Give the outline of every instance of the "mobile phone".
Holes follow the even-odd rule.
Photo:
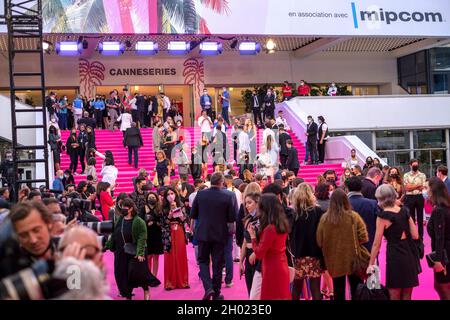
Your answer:
[[[175,219],[176,218],[182,217],[182,213],[181,208],[177,208],[172,211],[172,215]]]

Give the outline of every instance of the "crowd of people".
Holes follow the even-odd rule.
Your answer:
[[[435,288],[441,299],[450,299],[450,279],[447,270],[450,233],[445,227],[450,221],[449,184],[446,167],[440,166],[436,177],[421,181],[422,174],[417,168],[418,160],[411,160],[411,171],[402,175],[398,168],[390,168],[384,172],[375,166],[368,166],[365,176],[355,174],[353,169],[342,185],[337,186],[338,176],[330,170],[321,175],[315,188],[289,170],[283,170],[282,177],[271,182],[259,174],[249,176],[244,182],[232,168],[224,175],[221,171],[207,176],[206,181],[197,178],[191,186],[185,176],[181,179],[165,180],[165,184],[154,190],[144,170],[134,180],[135,191],[130,194],[121,193],[113,198],[109,182],[80,182],[77,188],[67,183],[64,194],[57,196],[47,190],[20,190],[20,202],[2,214],[2,231],[9,222],[17,236],[19,249],[30,265],[39,258],[61,262],[66,258],[91,261],[82,268],[98,268],[98,272],[91,276],[98,286],[89,294],[107,295],[101,274],[103,270],[102,249],[114,251],[114,273],[120,295],[128,299],[132,298],[134,288],[142,288],[146,299],[150,298],[149,288],[161,284],[157,278],[160,255],[164,257],[163,287],[167,290],[190,288],[187,258],[187,247],[190,242],[194,246],[198,269],[205,291],[204,299],[222,299],[222,271],[226,274],[224,284],[228,289],[234,285],[233,263],[239,263],[241,273],[244,277],[249,298],[254,300],[289,299],[327,299],[343,300],[349,295],[354,299],[367,271],[355,268],[355,261],[364,257],[368,259],[365,267],[369,274],[378,261],[382,238],[386,238],[386,285],[392,300],[411,300],[413,289],[419,286],[420,262],[424,254],[419,251],[423,235],[419,231],[423,222],[407,196],[420,196],[434,206],[426,228],[432,241],[432,252],[425,253],[433,262]],[[75,222],[80,221],[95,221],[95,210],[78,211],[73,215],[75,199],[93,202],[107,221],[111,221],[113,227],[104,248],[100,248],[95,232]],[[11,207],[7,187],[0,190],[0,205],[6,209]],[[63,197],[72,198],[68,213],[61,203]],[[404,191],[404,196],[398,194],[399,182]],[[347,280],[350,285],[350,293],[345,293]],[[142,275],[132,278],[129,273]]]
[[[129,194],[114,192],[118,173],[112,151],[98,152],[95,145],[95,126],[109,128],[102,120],[91,125],[85,121],[93,119],[83,105],[81,111],[89,114],[78,121],[78,129],[74,124],[66,143],[62,143],[59,129],[54,120],[49,131],[49,143],[53,152],[56,176],[52,188],[29,189],[25,187],[18,191],[19,202],[11,206],[8,187],[0,189],[0,233],[10,232],[9,245],[17,251],[10,264],[1,262],[0,274],[1,280],[40,260],[56,262],[57,269],[76,259],[82,270],[89,271],[89,286],[83,288],[90,299],[105,299],[107,295],[104,273],[103,252],[108,249],[114,253],[114,274],[119,293],[123,298],[132,299],[134,288],[143,288],[145,299],[150,299],[150,288],[162,284],[166,290],[189,289],[192,272],[188,267],[187,248],[189,242],[194,246],[198,269],[205,291],[203,299],[222,300],[222,277],[225,272],[224,287],[231,288],[236,280],[233,264],[239,263],[240,274],[244,276],[249,300],[289,299],[327,299],[344,300],[348,296],[356,298],[359,285],[378,262],[382,237],[387,240],[386,263],[386,284],[391,299],[411,299],[413,288],[419,287],[420,261],[423,257],[424,203],[428,200],[434,207],[426,228],[432,241],[432,252],[425,252],[434,273],[435,288],[441,299],[450,299],[450,276],[447,271],[450,242],[450,210],[448,169],[441,165],[437,170],[437,177],[427,178],[419,169],[420,163],[417,159],[410,160],[411,171],[404,173],[397,167],[381,166],[379,159],[368,157],[362,169],[355,150],[351,152],[343,175],[339,178],[334,170],[327,170],[317,178],[315,186],[306,183],[299,175],[300,163],[282,113],[267,116],[261,142],[257,140],[257,120],[233,118],[228,124],[226,112],[213,120],[206,106],[197,122],[202,134],[200,141],[191,148],[186,141],[181,119],[167,111],[162,117],[152,116],[153,134],[152,144],[157,161],[155,168],[141,169],[133,181],[134,191]],[[120,115],[124,133],[123,145],[128,147],[129,164],[138,167],[137,149],[144,144],[138,128],[144,125],[125,108]],[[323,117],[319,117],[319,126],[311,118],[306,132],[311,163],[321,162],[328,130]],[[63,148],[71,158],[70,167],[62,170],[59,159]],[[86,179],[75,184],[79,160]],[[84,296],[69,290],[59,297],[68,299]],[[232,156],[225,132],[231,128],[233,147]],[[164,259],[163,279],[158,280],[160,256]],[[97,177],[96,158],[102,159],[101,179]],[[115,90],[107,103],[110,107],[117,98]],[[106,234],[102,246],[97,239],[97,233]],[[215,173],[209,174],[207,168],[211,158]],[[94,222],[90,229],[80,223]],[[52,119],[62,120],[55,110]],[[116,113],[110,112],[110,119],[116,119]],[[260,152],[256,152],[257,143],[261,143]],[[346,293],[347,280],[351,291]],[[223,94],[223,102],[230,98]]]

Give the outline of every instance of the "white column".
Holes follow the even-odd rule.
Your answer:
[[[372,149],[375,153],[376,151],[376,147],[377,149],[376,142],[376,132],[374,131],[372,131]]]
[[[414,149],[414,137],[413,130],[409,130],[409,139],[410,145],[409,147],[410,149]],[[411,150],[410,153],[410,159],[413,159],[414,157],[414,151]]]
[[[450,161],[450,129],[446,128],[448,129],[445,129],[445,133],[446,151],[446,165],[448,168]]]

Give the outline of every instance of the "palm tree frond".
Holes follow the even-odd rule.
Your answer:
[[[179,26],[184,30],[185,26],[184,25],[184,18],[183,3],[179,0],[165,0],[163,3],[163,13],[167,14],[167,18],[169,24],[175,24]],[[171,30],[170,26],[166,25],[167,30]],[[164,16],[163,18],[163,30],[164,28]],[[173,20],[173,23],[172,22],[171,20]],[[166,22],[167,25],[167,20]]]
[[[201,3],[206,7],[211,9],[216,12],[220,14],[224,14],[228,15],[232,12],[231,11],[229,7],[228,0],[201,0]]]

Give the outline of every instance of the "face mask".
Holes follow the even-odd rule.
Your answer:
[[[335,179],[331,178],[332,179],[327,179],[327,182],[331,183],[335,183]]]
[[[373,162],[373,160],[367,160],[367,164],[372,164]]]
[[[418,171],[419,167],[418,165],[414,165],[413,167],[412,165],[412,170],[416,172]]]
[[[58,177],[59,179],[63,179],[64,177],[64,175],[59,175]]]
[[[69,175],[64,175],[64,176],[66,179],[69,178]]]
[[[168,194],[167,199],[169,202],[170,203],[174,202],[176,197],[174,196],[176,195],[169,195]]]
[[[148,201],[149,205],[153,206],[157,203],[156,199],[152,198],[151,197]]]
[[[394,179],[396,179],[400,176],[397,174],[391,174],[390,177]]]
[[[328,195],[329,193],[329,198],[331,198],[333,191],[329,191],[329,192]]]
[[[178,190],[182,190],[182,186],[180,184],[178,187]]]
[[[11,161],[13,160],[12,156],[6,156],[6,160]]]
[[[121,210],[121,214],[125,216],[128,215],[128,208],[122,208]]]

